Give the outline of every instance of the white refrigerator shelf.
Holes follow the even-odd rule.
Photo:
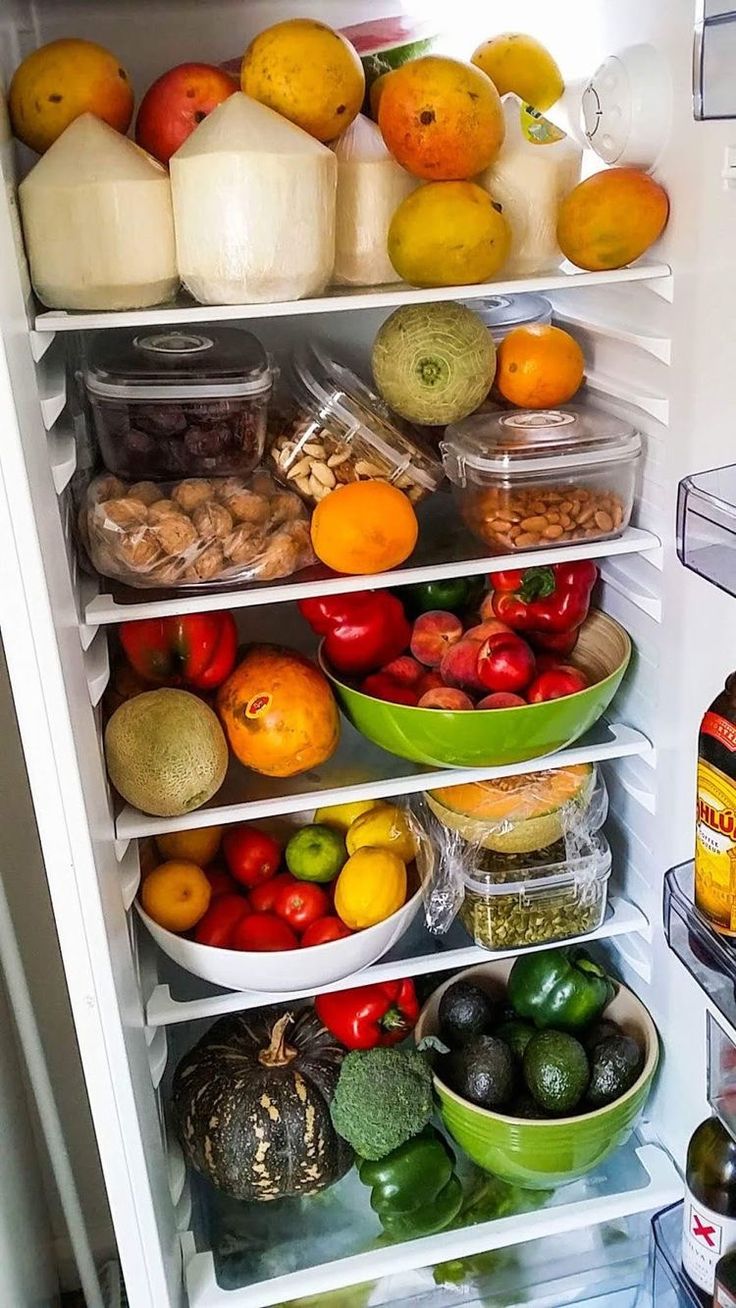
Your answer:
[[[373,288],[331,287],[320,297],[276,303],[229,305],[201,305],[184,292],[174,301],[149,308],[120,311],[83,311],[43,310],[36,315],[35,328],[37,333],[106,329],[147,325],[171,325],[196,322],[238,321],[330,313],[359,309],[392,308],[400,305],[453,300],[463,301],[484,298],[490,295],[542,292],[584,286],[648,281],[670,277],[670,266],[660,262],[648,263],[644,261],[625,268],[599,272],[583,271],[568,263],[553,273],[531,277],[511,278],[481,284],[427,288],[414,288],[402,283]]]
[[[391,1245],[379,1245],[380,1226],[354,1169],[339,1184],[315,1200],[289,1200],[267,1205],[246,1205],[224,1200],[208,1187],[196,1184],[194,1229],[181,1235],[189,1308],[266,1308],[295,1298],[343,1289],[422,1267],[564,1233],[589,1231],[593,1226],[629,1215],[651,1211],[675,1202],[682,1196],[682,1181],[669,1155],[656,1144],[641,1144],[633,1137],[595,1172],[551,1194],[543,1206],[446,1231],[434,1236]],[[532,1203],[529,1192],[517,1191],[514,1197],[522,1211]]]
[[[400,978],[469,967],[481,963],[517,956],[521,950],[489,951],[472,944],[462,925],[456,921],[445,936],[437,937],[428,933],[421,913],[408,931],[384,958],[367,969],[320,988],[321,993],[348,989],[356,984],[372,984]],[[167,962],[165,967],[174,969],[175,977],[168,983],[160,983],[154,989],[146,1006],[146,1021],[150,1028],[202,1019],[211,1019],[222,1014],[243,1011],[311,996],[315,990],[298,990],[285,993],[273,993],[250,991],[223,991]],[[614,893],[609,898],[606,916],[600,927],[588,934],[557,943],[571,944],[611,938],[630,933],[646,933],[650,924],[640,909],[623,897]],[[523,952],[535,952],[548,946],[542,945],[527,947]]]
[[[333,757],[319,767],[294,778],[272,779],[247,770],[232,758],[223,786],[207,804],[187,814],[171,818],[150,816],[125,804],[116,819],[116,836],[122,840],[216,824],[226,824],[289,814],[361,799],[379,799],[420,792],[428,789],[557,767],[650,753],[651,745],[645,734],[630,726],[601,719],[582,738],[565,749],[539,758],[532,758],[516,764],[475,769],[435,768],[407,761],[378,748],[343,720],[341,741]]]

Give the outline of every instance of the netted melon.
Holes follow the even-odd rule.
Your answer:
[[[163,688],[140,694],[122,704],[110,718],[105,734],[105,755],[110,779],[122,798],[145,813],[158,816],[179,816],[198,808],[217,792],[223,782],[228,764],[228,748],[222,728],[214,712],[197,696],[178,689]]]
[[[457,421],[475,411],[487,397],[496,369],[495,348],[490,334],[479,316],[463,305],[451,302],[403,306],[392,313],[381,326],[374,341],[372,356],[372,368],[376,385],[387,404],[406,420],[425,425],[444,425]]]
[[[545,848],[561,838],[567,821],[584,812],[590,802],[595,784],[595,768],[590,764],[580,764],[563,768],[441,788],[427,793],[427,802],[441,823],[462,835],[464,839],[488,849],[506,853],[527,853]]]

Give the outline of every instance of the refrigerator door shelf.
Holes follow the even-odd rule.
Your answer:
[[[669,945],[729,1025],[736,1041],[736,957],[731,940],[714,932],[695,906],[693,895],[693,864],[691,860],[666,872],[664,891],[664,925]]]
[[[682,1194],[682,1180],[667,1153],[655,1144],[641,1145],[634,1139],[619,1149],[597,1172],[552,1194],[545,1205],[529,1210],[530,1192],[516,1191],[519,1211],[503,1217],[405,1243],[376,1247],[381,1228],[354,1169],[318,1203],[307,1205],[297,1200],[279,1201],[277,1216],[274,1205],[243,1205],[224,1199],[208,1186],[196,1184],[194,1230],[185,1234],[182,1243],[190,1308],[267,1308],[299,1296],[319,1294],[498,1249],[511,1249],[529,1240],[577,1232],[581,1249],[592,1227],[628,1215],[648,1212],[676,1201]],[[227,1254],[211,1252],[226,1246]],[[274,1266],[286,1269],[273,1276]]]
[[[736,595],[736,569],[734,563],[736,544],[736,464],[694,474],[679,483],[677,515],[677,547],[679,558],[684,565],[730,595]]]
[[[658,1213],[652,1220],[652,1238],[650,1266],[652,1301],[658,1308],[702,1308],[700,1301],[682,1269],[681,1254],[683,1203],[679,1202]]]

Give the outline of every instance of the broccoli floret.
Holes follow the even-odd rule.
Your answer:
[[[337,1133],[350,1143],[360,1157],[372,1160],[380,1159],[423,1130],[432,1115],[433,1109],[431,1072],[423,1056],[414,1048],[377,1047],[369,1050],[350,1052],[343,1061],[331,1108],[332,1121]]]

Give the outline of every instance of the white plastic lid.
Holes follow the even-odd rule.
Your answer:
[[[589,405],[579,404],[556,410],[517,410],[509,412],[480,412],[447,427],[441,448],[448,478],[462,486],[465,482],[465,468],[487,473],[508,475],[549,471],[568,472],[572,469],[638,458],[641,452],[641,437],[633,426],[612,414]]]
[[[516,327],[537,324],[549,324],[552,320],[552,305],[544,296],[530,293],[505,295],[494,295],[481,300],[465,301],[465,305],[481,318],[496,341],[500,340]]]
[[[530,861],[526,863],[522,857],[515,858],[511,866],[508,854],[492,854],[489,861],[497,864],[497,869],[472,868],[463,874],[465,889],[471,893],[488,898],[513,895],[546,895],[549,891],[570,889],[578,891],[592,882],[607,880],[611,873],[612,859],[610,847],[605,837],[597,834],[582,842],[579,848],[568,857],[556,859],[547,863]],[[513,879],[509,874],[512,869],[514,873]]]

